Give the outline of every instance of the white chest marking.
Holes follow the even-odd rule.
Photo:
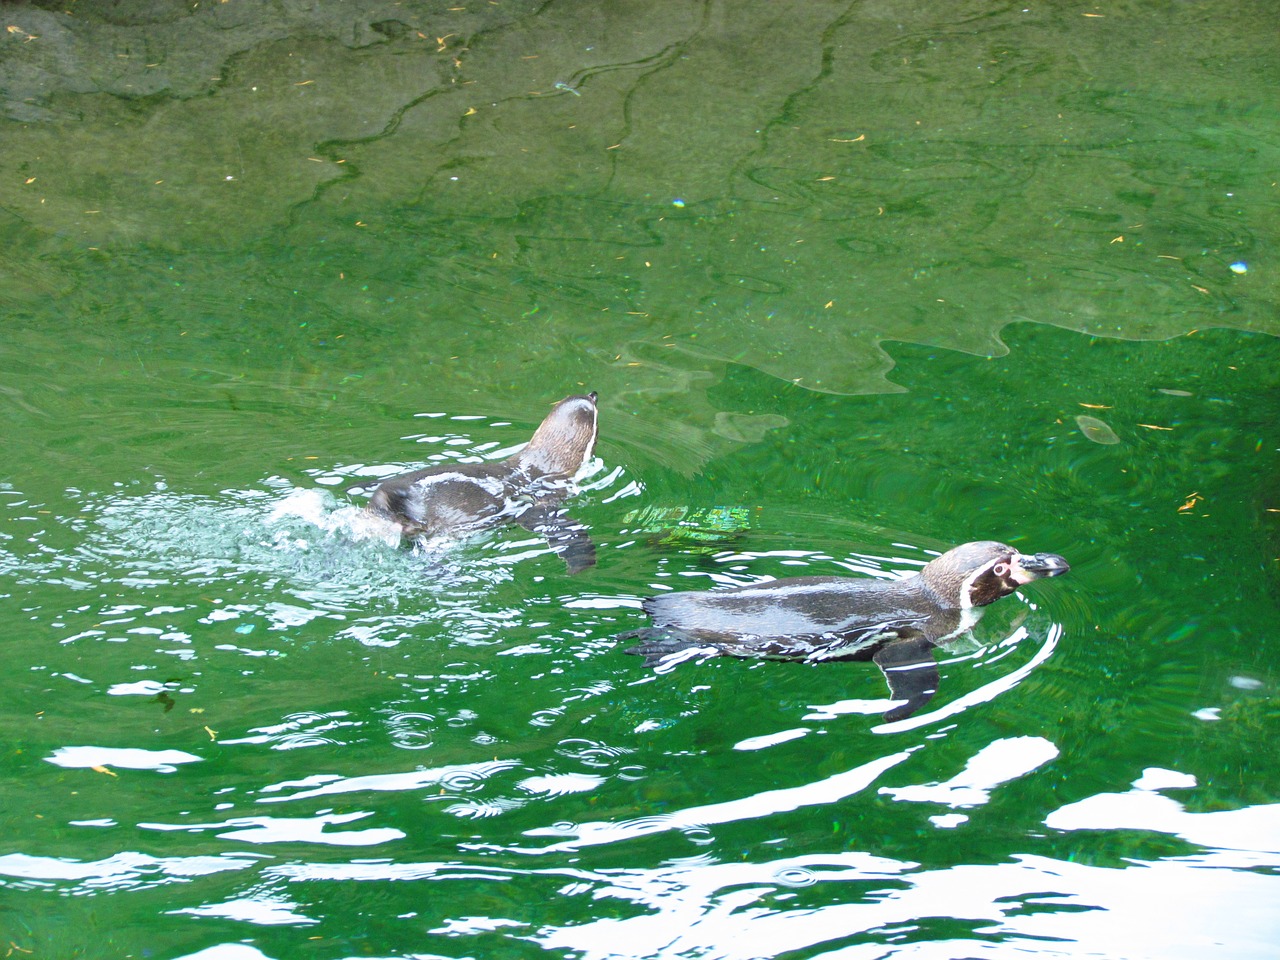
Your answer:
[[[963,635],[974,627],[981,619],[985,611],[985,607],[977,607],[967,604],[962,608],[960,621],[956,628],[944,636],[939,638],[937,642],[941,643]]]

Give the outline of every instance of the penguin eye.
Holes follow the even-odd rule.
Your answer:
[[[998,562],[992,569],[994,574],[998,577],[1003,578],[1009,574],[1011,568],[1009,563],[1005,562]]]

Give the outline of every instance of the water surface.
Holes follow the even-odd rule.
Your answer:
[[[0,344],[0,630],[7,642],[0,852],[0,938],[18,955],[279,960],[294,957],[1267,957],[1274,953],[1280,820],[1276,707],[1280,336],[1275,281],[1277,126],[1272,9],[1189,2],[1099,8],[971,3],[933,12],[877,3],[427,4],[6,5],[1,39]],[[900,577],[950,545],[982,537],[1067,556],[1073,570],[994,606],[970,639],[940,652],[940,693],[917,717],[887,725],[884,679],[866,664],[691,663],[659,676],[619,649],[645,594],[807,574]],[[573,514],[591,527],[601,562],[574,578],[540,540],[511,527],[430,556],[358,537],[358,484],[432,462],[500,457],[524,441],[555,399],[591,388],[601,393],[601,442]],[[657,529],[643,518],[684,513],[706,529]]]

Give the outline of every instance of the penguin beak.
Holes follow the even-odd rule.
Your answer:
[[[1016,554],[1011,561],[1012,572],[1015,580],[1020,584],[1047,577],[1053,577],[1066,573],[1070,568],[1065,559],[1058,555],[1046,553],[1032,555]]]

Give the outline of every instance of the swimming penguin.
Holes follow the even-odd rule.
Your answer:
[[[980,619],[985,607],[1029,582],[1066,573],[1070,567],[1062,557],[1052,554],[1025,554],[997,541],[963,543],[929,562],[918,573],[896,581],[819,576],[791,578],[726,590],[669,593],[645,599],[642,606],[654,625],[621,634],[619,638],[643,641],[624,652],[644,656],[648,665],[668,670],[684,660],[715,655],[808,661],[873,660],[885,674],[893,700],[904,701],[884,714],[885,721],[905,719],[929,701],[936,691],[939,675],[932,655],[935,645],[964,633]]]
[[[367,508],[370,513],[398,524],[403,536],[410,538],[455,537],[509,521],[546,537],[573,574],[595,563],[595,548],[583,526],[567,518],[558,507],[573,491],[572,480],[592,456],[598,428],[597,393],[569,396],[557,403],[522,450],[500,461],[441,465],[400,475],[383,481],[375,490]]]

